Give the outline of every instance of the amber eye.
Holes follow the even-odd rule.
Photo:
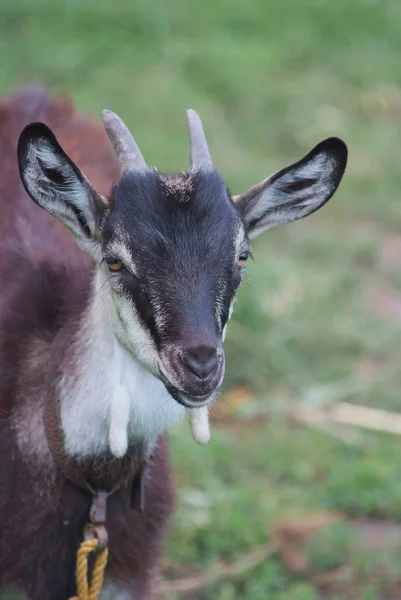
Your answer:
[[[238,262],[237,264],[239,268],[240,268],[244,267],[246,262],[248,258],[249,257],[245,254],[239,257]]]
[[[119,271],[121,270],[123,266],[121,261],[119,259],[113,258],[109,258],[111,259],[107,259],[106,262],[108,266],[109,269],[113,271]]]

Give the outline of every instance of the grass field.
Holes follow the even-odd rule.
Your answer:
[[[304,221],[269,232],[254,244],[255,261],[251,263],[227,339],[228,368],[225,394],[216,413],[209,447],[196,447],[184,425],[172,435],[172,451],[179,488],[179,504],[165,552],[165,575],[172,579],[214,572],[216,565],[235,563],[274,539],[278,520],[296,516],[298,525],[321,511],[338,511],[346,518],[312,536],[304,532],[297,545],[290,541],[255,567],[186,592],[169,593],[168,598],[239,600],[391,599],[401,597],[401,437],[352,429],[315,430],[296,423],[292,415],[298,406],[313,407],[344,401],[391,410],[401,410],[401,44],[401,5],[399,0],[227,0],[195,2],[151,0],[26,0],[0,1],[0,90],[4,95],[26,82],[39,81],[56,91],[70,91],[80,109],[98,115],[105,106],[121,114],[132,129],[146,158],[162,170],[181,170],[188,165],[188,138],[184,109],[191,106],[201,113],[215,162],[235,194],[306,153],[320,140],[333,134],[344,138],[350,148],[349,168],[337,194],[323,210]]]

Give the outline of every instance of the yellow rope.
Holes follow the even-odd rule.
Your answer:
[[[88,558],[89,554],[97,549],[99,543],[98,539],[94,538],[82,542],[77,552],[76,572],[77,594],[79,595],[69,600],[97,600],[103,584],[105,567],[106,567],[108,556],[108,551],[107,547],[100,551],[96,556],[90,586],[88,582]]]

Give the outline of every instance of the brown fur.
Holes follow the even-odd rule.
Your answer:
[[[65,348],[69,345],[73,331],[66,332],[62,325],[76,323],[88,299],[89,283],[93,267],[89,258],[78,249],[65,228],[31,201],[25,192],[19,178],[16,153],[17,139],[24,126],[31,121],[43,121],[52,128],[67,153],[76,162],[99,192],[107,196],[118,173],[114,154],[102,128],[88,119],[77,116],[67,98],[51,99],[43,88],[28,88],[0,105],[0,589],[13,588],[21,590],[32,600],[63,600],[75,594],[74,571],[75,554],[88,518],[90,496],[65,479],[54,463],[44,432],[43,417],[45,396],[51,392]],[[150,597],[161,542],[173,503],[173,493],[166,441],[160,440],[149,465],[146,481],[145,508],[143,513],[130,509],[130,485],[125,486],[109,498],[107,525],[110,542],[110,555],[106,578],[128,591],[134,600],[144,600]],[[107,465],[99,461],[94,467],[100,479],[106,473]],[[110,473],[117,474],[121,466],[116,458]],[[37,443],[35,452],[30,451],[34,437]]]

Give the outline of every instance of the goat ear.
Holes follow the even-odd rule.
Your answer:
[[[18,144],[18,159],[21,178],[25,188],[32,199],[45,210],[62,221],[72,233],[80,246],[85,246],[96,240],[100,225],[107,206],[107,201],[97,193],[77,166],[73,163],[60,146],[51,130],[44,123],[32,123],[23,130],[20,136]]]
[[[307,155],[299,161],[276,173],[233,199],[243,215],[248,227],[249,236],[253,237],[265,230],[280,224],[290,222],[304,217],[316,211],[328,201],[334,193],[342,178],[347,162],[347,148],[343,141],[337,138],[329,138],[319,144]]]

